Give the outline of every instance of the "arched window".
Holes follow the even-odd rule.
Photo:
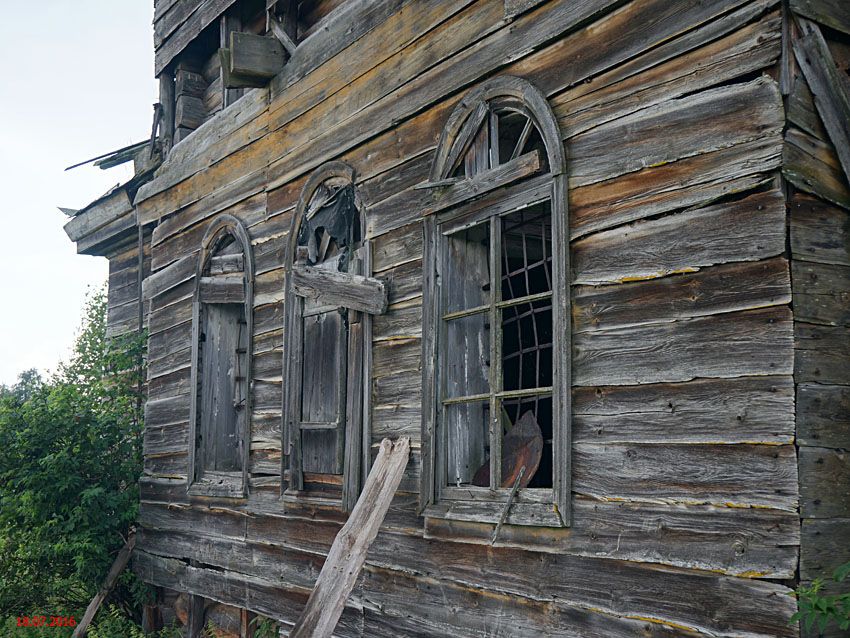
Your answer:
[[[193,306],[192,367],[190,422],[190,493],[236,497],[246,497],[251,406],[251,379],[253,271],[251,245],[247,232],[239,220],[229,215],[221,215],[212,222],[203,239],[196,276]]]
[[[425,219],[426,246],[424,263],[423,338],[423,443],[422,504],[426,516],[497,524],[505,515],[507,524],[559,527],[569,525],[570,486],[570,342],[568,238],[565,157],[557,122],[543,94],[528,82],[516,77],[498,77],[471,91],[453,111],[442,133],[427,188],[435,189],[435,212]]]
[[[365,222],[354,184],[354,170],[342,162],[332,162],[317,169],[304,186],[293,221],[289,249],[290,268],[287,273],[284,366],[285,373],[283,446],[284,462],[288,461],[289,478],[287,496],[299,499],[312,492],[321,491],[323,498],[338,496],[344,510],[350,511],[359,495],[364,465],[363,436],[363,415],[367,399],[364,383],[366,350],[371,328],[371,315],[384,312],[387,304],[384,283],[366,276],[371,271],[370,254],[365,239]]]

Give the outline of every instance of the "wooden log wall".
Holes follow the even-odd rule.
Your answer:
[[[410,436],[413,449],[406,475],[337,629],[338,636],[541,635],[576,636],[797,636],[788,620],[796,607],[786,584],[797,575],[800,530],[794,404],[804,343],[838,343],[840,326],[794,319],[789,304],[799,268],[850,266],[786,253],[786,198],[779,182],[784,149],[818,146],[811,130],[788,130],[778,81],[783,24],[778,0],[558,0],[519,3],[500,0],[374,0],[345,4],[303,40],[279,77],[203,123],[140,191],[135,203],[141,222],[155,226],[145,296],[150,302],[149,400],[146,406],[145,460],[136,569],[147,582],[292,623],[300,613],[343,518],[336,503],[316,500],[286,514],[280,499],[284,252],[296,199],[311,169],[334,158],[354,166],[373,247],[373,275],[387,281],[390,308],[373,322],[370,434],[373,447],[385,436]],[[430,194],[413,186],[427,179],[438,137],[452,108],[469,88],[498,73],[523,76],[546,92],[559,120],[568,160],[573,304],[573,526],[565,531],[504,526],[496,549],[485,544],[493,529],[460,522],[424,524],[416,514],[421,437],[422,214]],[[252,240],[256,265],[249,499],[228,500],[186,496],[193,277],[201,238],[210,220],[223,211],[243,219]],[[840,365],[823,366],[819,383],[846,401]],[[813,228],[842,228],[838,208],[823,203]],[[807,399],[807,382],[797,386],[797,402]],[[819,399],[821,425],[832,405]]]
[[[137,332],[139,328],[139,305],[140,301],[139,280],[139,252],[137,243],[108,256],[109,262],[108,297],[107,336],[112,337]],[[148,233],[144,246],[142,265],[142,279],[150,275],[150,237]],[[143,328],[147,326],[147,311],[143,304]]]
[[[817,577],[825,580],[827,593],[837,593],[843,589],[830,580],[835,567],[850,561],[850,180],[850,165],[840,156],[850,149],[850,136],[830,118],[834,105],[844,102],[850,110],[850,84],[847,77],[850,60],[850,12],[834,3],[796,0],[790,3],[794,14],[790,26],[791,53],[789,57],[787,109],[789,124],[786,133],[783,173],[789,184],[789,227],[795,343],[796,422],[799,465],[801,532],[800,580],[807,584]],[[822,635],[829,637],[844,635],[834,626]]]

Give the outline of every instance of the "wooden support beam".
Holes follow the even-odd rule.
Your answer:
[[[121,549],[107,575],[99,591],[91,601],[88,606],[82,618],[72,634],[72,638],[81,638],[85,636],[89,626],[101,605],[113,588],[119,576],[126,567],[135,546],[135,530],[131,529],[124,547]]]
[[[336,537],[304,610],[295,625],[289,638],[329,638],[334,630],[365,561],[368,550],[378,533],[403,475],[409,457],[410,443],[408,438],[401,438],[394,443],[387,438],[382,441],[377,458],[368,476],[362,495],[358,500],[348,520]]]
[[[268,19],[270,29],[274,35],[285,49],[290,56],[293,55],[297,47],[297,43],[295,37],[286,27],[292,23],[285,23],[281,18],[270,10]]]
[[[261,87],[265,85],[266,81],[261,78],[235,74],[231,72],[231,50],[228,48],[223,48],[219,50],[223,87],[226,89]]]
[[[318,305],[343,307],[372,314],[383,314],[386,310],[388,302],[386,285],[379,279],[296,264],[292,270],[293,289],[296,295],[314,300]]]
[[[162,72],[159,78],[160,82],[160,102],[162,109],[160,132],[160,137],[162,141],[163,157],[167,154],[174,142],[175,96],[175,83],[173,73],[167,69]]]
[[[850,4],[845,0],[790,0],[790,9],[798,14],[837,30],[850,34]]]
[[[272,78],[282,70],[286,59],[283,44],[277,39],[249,33],[231,32],[229,45],[231,61],[230,71],[232,75],[252,77],[268,80]]]
[[[201,98],[188,95],[179,95],[176,102],[175,123],[177,128],[185,127],[193,130],[198,128],[204,121],[206,114],[205,104]]]
[[[825,39],[817,24],[799,16],[797,20],[800,27],[801,37],[793,41],[794,53],[814,97],[815,105],[837,154],[844,173],[850,184],[850,91],[846,77],[842,78],[837,69]]]

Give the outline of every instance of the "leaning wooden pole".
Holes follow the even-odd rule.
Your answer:
[[[102,604],[114,586],[118,577],[124,570],[130,558],[135,545],[135,530],[131,530],[128,536],[126,543],[117,556],[100,589],[89,604],[82,618],[76,627],[71,638],[81,638],[85,636],[91,622]]]
[[[408,438],[402,438],[394,443],[388,439],[383,440],[376,460],[367,478],[363,491],[346,523],[336,537],[304,610],[290,634],[290,638],[329,638],[336,626],[365,561],[368,550],[377,534],[400,482],[408,460],[410,444]]]

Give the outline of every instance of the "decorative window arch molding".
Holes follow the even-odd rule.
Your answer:
[[[521,77],[498,76],[471,90],[455,107],[442,132],[428,181],[418,187],[442,191],[433,212],[425,218],[423,325],[423,386],[421,508],[426,517],[497,524],[496,535],[502,523],[563,528],[570,525],[571,425],[570,388],[571,345],[566,154],[557,121],[543,92]],[[530,316],[534,327],[534,384],[523,380],[529,373],[519,324]],[[512,447],[530,421],[537,430],[521,452],[543,460],[511,463]],[[515,267],[525,278],[525,289],[518,294],[511,282]],[[534,268],[545,271],[545,284],[529,283]],[[534,250],[543,255],[534,264],[528,255]],[[541,365],[541,352],[552,365]],[[510,252],[520,243],[520,256]],[[550,453],[551,469],[543,469]],[[455,361],[458,352],[464,352],[463,361]],[[547,330],[552,338],[540,339]]]
[[[310,496],[310,478],[339,488],[341,509],[350,512],[359,494],[369,462],[369,435],[364,430],[369,407],[368,379],[370,366],[371,315],[386,311],[387,297],[383,282],[364,275],[371,272],[371,255],[365,238],[365,217],[355,185],[355,173],[351,166],[339,161],[322,165],[312,173],[303,187],[292,222],[288,246],[285,289],[284,366],[282,474],[288,473],[288,488],[282,496],[288,505],[296,506]]]
[[[251,241],[241,221],[229,214],[221,214],[212,221],[203,238],[196,272],[192,324],[192,352],[189,457],[189,492],[196,494],[235,497],[247,497],[252,390],[253,299],[254,269]]]

